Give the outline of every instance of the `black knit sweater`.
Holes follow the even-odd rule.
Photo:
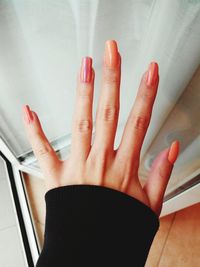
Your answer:
[[[87,267],[91,266],[95,267],[100,266],[105,267],[109,266],[138,267],[144,266],[152,243],[155,235],[159,227],[159,219],[155,212],[140,201],[126,194],[116,190],[102,186],[90,185],[69,185],[51,189],[45,194],[46,210],[45,232],[44,239],[44,246],[37,262],[36,267],[76,267],[80,266]]]

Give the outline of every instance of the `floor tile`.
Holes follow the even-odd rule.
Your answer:
[[[16,224],[16,220],[14,210],[9,189],[8,181],[5,179],[4,179],[0,181],[0,230],[14,225]]]
[[[0,266],[5,267],[26,267],[24,257],[22,250],[20,239],[17,227],[15,226],[0,231],[0,241],[1,239],[0,246]]]
[[[159,265],[159,267],[167,267],[171,266],[182,267],[187,267],[200,266],[200,203],[194,205],[184,209],[177,212],[175,217],[166,242],[162,255]]]
[[[171,227],[175,214],[176,213],[172,213],[172,214],[160,218],[160,226],[158,231],[155,237],[150,250],[149,253],[145,266],[146,267],[154,267],[158,266],[159,261],[161,256],[163,247],[166,241],[170,227]]]

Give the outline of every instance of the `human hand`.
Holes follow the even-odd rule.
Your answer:
[[[103,72],[101,91],[97,109],[95,125],[96,130],[93,144],[91,146],[92,128],[92,111],[95,73],[92,67],[92,59],[88,57],[83,58],[77,81],[76,102],[73,118],[71,152],[69,158],[64,161],[60,160],[45,135],[36,112],[30,110],[28,105],[23,106],[24,124],[29,142],[38,161],[44,177],[47,190],[62,186],[80,184],[98,185],[108,187],[125,193],[139,200],[148,206],[159,216],[162,208],[163,197],[176,159],[179,151],[179,141],[172,142],[171,149],[167,148],[160,153],[156,158],[153,163],[146,182],[142,188],[138,175],[141,148],[149,125],[154,102],[156,97],[159,80],[158,69],[157,63],[153,62],[149,65],[149,69],[143,75],[135,101],[128,118],[119,147],[114,151],[114,143],[118,120],[120,105],[120,88],[121,66],[121,58],[115,41],[111,40],[106,42],[104,55]]]

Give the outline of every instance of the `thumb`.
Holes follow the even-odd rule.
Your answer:
[[[48,178],[52,176],[52,180],[53,178],[53,172],[57,167],[58,166],[60,161],[58,158],[56,153],[50,144],[46,137],[44,133],[38,117],[36,113],[33,111],[31,111],[28,105],[24,105],[23,108],[23,119],[24,125],[27,135],[29,142],[30,143],[33,150],[34,154],[38,161],[41,169],[45,177]]]
[[[176,161],[179,151],[179,141],[175,140],[171,145],[170,148],[168,148],[161,152],[156,158],[153,163],[149,174],[146,182],[143,188],[147,195],[148,196],[151,208],[156,212],[158,216],[160,215],[162,207],[164,194],[173,169],[174,163]]]

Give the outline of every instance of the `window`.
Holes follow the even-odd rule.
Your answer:
[[[70,151],[71,129],[76,89],[76,76],[82,57],[87,55],[93,57],[93,65],[96,72],[93,111],[94,120],[98,101],[101,78],[101,67],[104,42],[108,39],[114,39],[118,41],[120,52],[122,56],[122,78],[121,82],[120,115],[115,143],[115,147],[119,146],[124,127],[135,98],[142,73],[147,69],[149,62],[153,60],[159,62],[160,76],[160,82],[151,120],[143,145],[141,153],[141,163],[139,174],[141,181],[145,181],[148,172],[154,158],[160,151],[169,146],[174,139],[179,139],[181,146],[180,154],[168,185],[165,197],[165,201],[173,198],[194,185],[199,185],[200,161],[200,126],[199,122],[200,100],[200,26],[200,2],[196,0],[181,1],[123,0],[110,1],[104,0],[72,0],[43,1],[36,0],[0,1],[0,33],[1,37],[0,48],[0,126],[1,144],[0,149],[3,155],[18,172],[17,179],[20,183],[20,171],[32,174],[39,178],[43,178],[36,160],[26,136],[22,119],[22,105],[27,104],[39,115],[45,134],[61,159],[66,159]],[[23,189],[21,184],[20,189],[16,186],[16,191]],[[31,215],[29,214],[30,223],[31,225]]]

